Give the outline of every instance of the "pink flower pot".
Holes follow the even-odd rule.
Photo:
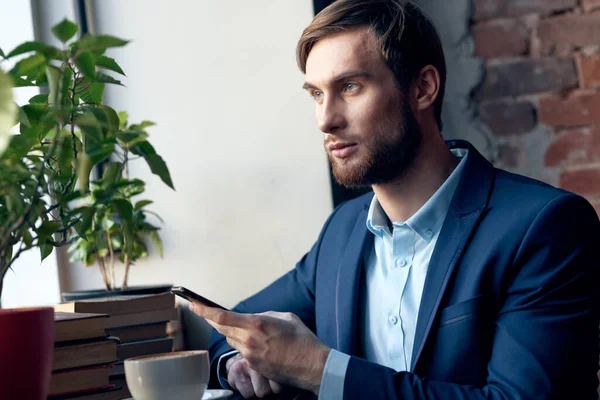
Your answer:
[[[54,344],[54,310],[50,307],[33,308],[0,309],[0,399],[16,399],[43,400],[47,398],[53,362]]]

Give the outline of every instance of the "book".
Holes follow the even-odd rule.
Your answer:
[[[114,384],[110,384],[105,386],[92,389],[93,390],[79,391],[62,394],[55,396],[49,396],[47,400],[64,400],[68,399],[87,400],[120,400],[129,397],[129,391],[122,387]]]
[[[91,367],[85,367],[68,370],[59,371],[55,372],[51,375],[49,393],[50,396],[57,396],[57,395],[93,389],[93,388],[104,387],[110,384],[109,379],[110,373],[114,366],[111,364],[107,364]]]
[[[122,390],[125,395],[123,396],[128,399],[132,397],[129,391],[126,380],[126,375],[122,374],[117,376],[112,376],[109,378],[110,384],[114,384],[114,385],[122,387]]]
[[[63,342],[55,343],[53,368],[53,371],[115,362],[117,359],[116,351],[117,347],[117,341],[107,338],[103,339],[92,339],[70,342]]]
[[[111,316],[146,312],[171,308],[175,308],[175,295],[171,293],[160,293],[162,294],[148,295],[117,296],[100,298],[77,300],[71,302],[54,305],[55,311],[83,313],[96,313],[107,314]]]
[[[109,379],[111,379],[111,384],[112,382],[113,384],[112,379],[121,375],[125,376],[124,361],[117,361],[117,362],[110,364],[114,366],[109,371]]]
[[[153,339],[141,341],[118,344],[116,353],[118,360],[123,361],[127,359],[140,356],[172,352],[173,340],[174,339],[166,337],[166,338]]]
[[[104,314],[56,312],[55,312],[54,316],[55,322],[55,342],[69,341],[93,338],[102,337],[106,337],[105,326],[108,315]]]
[[[168,308],[166,309],[161,309],[150,311],[127,314],[114,315],[107,319],[106,329],[128,326],[138,325],[177,320],[178,316],[177,308]]]
[[[159,323],[113,328],[107,329],[108,335],[118,337],[122,343],[161,337],[167,336],[167,322],[159,322]]]

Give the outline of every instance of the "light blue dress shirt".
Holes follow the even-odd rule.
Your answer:
[[[462,172],[467,155],[462,148],[453,153],[462,159],[458,166],[428,201],[406,222],[393,222],[393,231],[389,227],[389,220],[375,196],[371,203],[366,222],[368,230],[374,234],[373,248],[365,252],[366,282],[364,296],[361,300],[364,304],[364,319],[360,337],[366,359],[379,364],[387,366],[397,371],[408,371],[410,368],[418,314],[429,262]],[[332,349],[327,360],[321,383],[319,399],[327,400],[342,399],[346,372],[350,356]]]

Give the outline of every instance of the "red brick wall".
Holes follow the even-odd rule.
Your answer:
[[[495,135],[500,145],[499,162],[508,169],[519,171],[528,156],[527,152],[542,151],[543,169],[552,170],[556,180],[552,183],[585,196],[600,211],[600,0],[474,0],[473,33],[477,55],[484,59],[486,64],[486,79],[475,95],[481,117]],[[522,145],[525,136],[531,133],[540,123],[550,127],[550,134],[533,148]]]

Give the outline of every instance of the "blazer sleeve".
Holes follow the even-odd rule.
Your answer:
[[[314,332],[315,328],[315,279],[317,264],[323,236],[332,220],[342,205],[340,205],[329,217],[325,223],[317,240],[310,250],[296,265],[296,267],[256,294],[235,306],[232,311],[243,313],[258,313],[268,311],[291,312],[295,314]],[[221,387],[217,379],[218,374],[217,367],[220,356],[234,349],[227,344],[225,337],[213,329],[209,346],[209,352],[211,359],[211,372],[210,387]]]
[[[496,326],[491,357],[488,367],[488,379],[484,388],[430,380],[409,372],[397,373],[391,369],[354,357],[349,361],[344,388],[344,399],[495,399],[597,399],[597,386],[600,290],[598,256],[600,248],[600,229],[597,215],[589,203],[581,197],[568,193],[553,199],[541,209],[523,238],[510,270],[506,272],[505,299],[495,319]]]

